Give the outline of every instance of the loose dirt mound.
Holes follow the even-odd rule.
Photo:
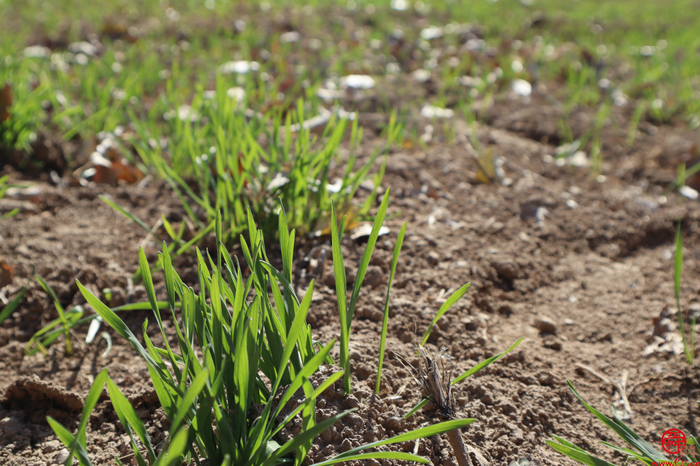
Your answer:
[[[694,136],[684,130],[662,127],[638,138],[633,151],[605,160],[606,182],[591,182],[586,168],[555,164],[552,142],[548,120],[557,111],[526,106],[526,117],[507,113],[517,104],[506,100],[493,109],[492,127],[479,127],[477,137],[503,157],[508,186],[475,183],[478,167],[469,149],[469,127],[456,121],[453,141],[434,140],[425,148],[399,149],[390,156],[384,185],[393,187],[388,225],[393,232],[379,240],[353,326],[351,354],[355,382],[353,397],[343,397],[335,386],[318,402],[323,417],[353,406],[359,410],[318,438],[308,458],[315,462],[358,445],[432,422],[434,413],[427,409],[406,421],[402,416],[419,400],[420,390],[407,369],[392,355],[399,354],[416,366],[415,346],[440,304],[458,287],[470,281],[473,288],[437,323],[428,345],[432,350],[447,347],[458,374],[525,337],[518,350],[456,387],[459,415],[478,419],[463,431],[465,440],[490,464],[508,464],[528,455],[542,464],[572,464],[543,444],[553,434],[612,459],[597,440],[614,440],[571,395],[565,381],[571,379],[583,397],[606,413],[614,400],[612,383],[601,379],[620,379],[627,370],[632,427],[654,444],[665,429],[675,427],[694,433],[692,393],[700,383],[697,370],[686,369],[672,337],[678,333],[665,310],[673,306],[673,243],[676,220],[681,217],[686,248],[682,292],[682,306],[698,308],[698,205],[664,193],[665,182],[673,178],[674,162],[690,149]],[[179,221],[182,213],[168,187],[157,183],[147,188],[61,188],[39,183],[38,212],[25,212],[0,224],[0,254],[14,269],[14,283],[1,291],[10,296],[37,273],[49,281],[66,307],[84,303],[73,282],[76,277],[97,291],[111,287],[114,305],[144,300],[143,290],[129,281],[137,265],[136,247],[142,242],[152,259],[160,246],[96,198],[104,192],[141,218],[153,222],[163,210],[171,221]],[[32,285],[20,310],[0,327],[0,463],[10,465],[58,464],[64,453],[44,419],[49,414],[74,430],[82,403],[95,374],[105,366],[145,420],[155,443],[162,441],[168,426],[150,386],[145,366],[115,334],[113,350],[103,358],[104,342],[84,345],[86,327],[74,332],[74,355],[66,358],[61,342],[50,347],[47,355],[21,356],[26,340],[57,313],[39,286]],[[309,319],[317,339],[327,341],[339,334],[330,255],[317,253],[328,242],[323,238],[300,243],[298,284],[303,288],[310,278],[320,278]],[[113,464],[115,455],[130,460],[128,440],[106,398],[100,401],[88,427],[88,442],[95,464]],[[382,308],[395,235],[403,221],[410,222],[392,294],[389,327],[389,354],[379,397],[373,396]],[[395,447],[429,456],[435,464],[455,464],[446,439],[432,438]],[[356,264],[364,246],[345,238],[346,264]],[[196,282],[192,259],[183,257],[176,265],[185,281]],[[124,317],[137,334],[147,312],[133,312]],[[603,141],[613,148],[624,136],[610,129]],[[320,257],[320,266],[311,269],[304,257]],[[293,424],[282,435],[295,435]]]

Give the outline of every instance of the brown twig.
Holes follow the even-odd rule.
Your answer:
[[[417,369],[398,354],[393,354],[405,368],[410,371],[417,383],[422,386],[425,398],[429,399],[437,411],[438,417],[442,422],[455,419],[456,415],[453,405],[451,386],[451,369],[446,368],[444,355],[439,352],[434,359],[422,345],[418,347],[425,368]],[[459,466],[472,466],[468,450],[463,440],[459,429],[447,432],[448,440],[453,450]],[[435,359],[440,361],[439,367]]]
[[[437,357],[440,361],[440,366],[424,347],[420,346],[419,348],[425,368],[420,374],[420,379],[427,397],[430,399],[437,410],[439,418],[443,421],[451,420],[455,418],[451,388],[451,371],[445,367],[444,358],[439,353]],[[459,428],[451,431],[447,432],[448,440],[452,447],[459,466],[472,466],[470,458],[464,443]]]
[[[459,466],[472,466],[471,462],[460,432],[458,428],[447,432],[448,440],[452,447],[456,457]]]
[[[599,373],[594,369],[588,366],[581,364],[577,364],[575,368],[588,372],[603,381],[612,385],[614,398],[621,400],[625,413],[621,418],[622,420],[630,419],[632,415],[632,410],[628,400],[628,395],[627,391],[629,375],[627,370],[623,370],[620,380],[609,378]],[[632,390],[636,387],[635,385]]]

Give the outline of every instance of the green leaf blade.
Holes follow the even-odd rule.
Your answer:
[[[451,307],[454,304],[466,293],[470,286],[470,283],[467,283],[452,294],[442,305],[439,309],[435,317],[425,332],[421,341],[421,346],[425,346],[433,327],[437,322]]]

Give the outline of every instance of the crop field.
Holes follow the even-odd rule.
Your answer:
[[[684,464],[697,462],[700,375],[695,355],[696,322],[700,309],[700,1],[566,0],[350,0],[346,1],[118,0],[113,2],[0,0],[0,465],[266,466],[311,464],[485,466]]]

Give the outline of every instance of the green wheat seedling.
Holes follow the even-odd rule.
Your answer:
[[[438,321],[469,289],[471,283],[467,283],[452,294],[441,306],[424,334],[418,349],[423,361],[423,368],[414,368],[399,356],[399,360],[414,373],[414,378],[419,382],[425,397],[405,415],[406,420],[431,401],[436,410],[438,418],[442,421],[449,421],[457,417],[457,412],[452,395],[452,387],[496,361],[514,349],[523,341],[522,337],[504,352],[491,357],[453,379],[452,374],[453,370],[447,368],[446,355],[441,351],[434,356],[424,347],[434,326]],[[388,319],[389,297],[394,274],[405,232],[406,224],[404,224],[400,232],[395,246],[385,304],[379,356],[379,361],[375,392],[379,393]],[[459,430],[446,431],[449,442],[460,466],[471,466],[471,462]],[[341,315],[341,333],[342,331],[342,313]],[[336,275],[342,270],[337,269]],[[334,258],[336,249],[334,244]]]
[[[9,175],[4,176],[0,177],[0,200],[4,197],[8,189],[13,187],[17,187],[17,185],[13,185],[8,183]],[[20,208],[16,208],[4,214],[0,215],[0,219],[3,218],[8,218],[14,216],[20,212]]]
[[[271,51],[269,58],[259,61],[259,71],[225,76],[225,85],[244,88],[249,109],[265,113],[273,108],[288,112],[301,96],[308,102],[307,114],[320,106],[315,94],[327,79],[343,75],[362,62],[365,72],[380,77],[387,69],[385,61],[393,53],[385,37],[400,25],[407,44],[421,40],[421,28],[396,16],[387,2],[380,2],[371,16],[372,27],[368,38],[346,47],[354,31],[336,27],[326,17],[336,14],[329,5],[314,5],[314,15],[304,15],[304,36],[322,38],[325,47],[318,51],[309,50],[307,41],[281,43],[279,34],[269,32],[268,15],[253,7],[245,16],[248,27],[231,35],[229,28],[204,29],[197,25],[211,16],[241,15],[237,5],[218,1],[212,13],[195,2],[178,4],[179,26],[188,31],[186,42],[176,38],[164,24],[140,38],[101,39],[102,50],[86,62],[77,63],[75,55],[60,47],[34,55],[22,50],[31,41],[37,27],[56,35],[55,25],[72,23],[78,10],[82,19],[97,26],[120,14],[122,7],[98,8],[82,0],[72,9],[59,8],[41,13],[43,19],[38,23],[31,3],[13,3],[0,21],[0,29],[7,31],[0,40],[0,83],[11,82],[16,108],[6,134],[26,149],[33,135],[46,130],[85,140],[119,125],[148,126],[149,137],[158,142],[163,135],[179,145],[183,130],[171,131],[178,117],[164,122],[163,115],[187,104],[204,120],[209,116],[197,110],[200,105],[220,104],[227,96],[202,95],[232,50],[249,60],[254,49]],[[444,59],[436,60],[434,71],[439,102],[482,100],[487,111],[488,101],[509,88],[513,77],[542,83],[566,79],[566,86],[557,95],[570,109],[585,105],[593,109],[610,93],[624,90],[644,115],[633,116],[632,129],[641,116],[667,121],[676,115],[696,126],[700,115],[700,102],[695,91],[700,59],[692,52],[698,20],[688,17],[684,2],[645,5],[641,10],[629,2],[624,5],[579,4],[564,9],[558,1],[542,0],[537,8],[561,18],[557,30],[548,29],[545,37],[534,27],[522,32],[518,22],[508,20],[530,15],[531,9],[523,4],[509,9],[501,3],[450,5],[453,24],[469,22],[483,26],[485,43],[500,44],[503,37],[518,35],[524,50],[534,50],[522,56],[506,42],[483,51],[461,56],[457,66]],[[441,0],[423,12],[427,23],[444,26],[446,34],[436,43],[420,43],[426,53],[460,45],[457,34],[448,34],[443,14],[447,4]],[[132,12],[128,24],[163,14],[157,1],[125,0],[123,7]],[[189,143],[183,140],[182,149],[167,155],[174,171],[182,177],[190,164]],[[499,78],[472,86],[473,96],[455,79],[463,75],[483,78],[499,63]],[[408,106],[422,105],[425,94],[407,86],[400,100]],[[606,30],[605,36],[591,35],[585,24],[593,15]],[[376,92],[382,110],[396,106],[389,92]],[[284,13],[299,14],[304,2],[291,1]],[[342,15],[355,23],[365,15],[359,9]],[[73,29],[66,37],[70,42],[83,39]],[[639,45],[648,42],[652,53],[640,53]],[[562,129],[562,143],[575,140]],[[407,49],[395,57],[404,63]],[[618,22],[621,17],[625,27],[607,27]],[[194,157],[208,154],[209,144]],[[575,36],[577,47],[561,47],[570,43]],[[600,86],[601,78],[609,80],[608,85]],[[273,12],[281,7],[273,2]],[[569,53],[553,53],[568,48]],[[511,67],[517,62],[521,71]]]
[[[27,287],[25,285],[20,291],[8,304],[4,306],[0,313],[0,324],[8,318],[17,308],[22,301],[27,291]]]
[[[677,309],[678,324],[681,335],[687,364],[692,367],[695,349],[695,331],[696,317],[694,314],[691,318],[690,338],[686,340],[686,335],[684,329],[684,322],[682,310],[680,303],[680,291],[683,263],[683,249],[680,220],[679,220],[676,237],[675,244],[674,277],[674,292]]]
[[[470,283],[467,283],[453,293],[441,306],[435,316],[433,320],[428,327],[425,332],[421,341],[420,346],[424,346],[426,343],[434,326],[441,317],[467,292],[470,286]]]
[[[521,338],[505,351],[495,355],[485,360],[453,379],[452,377],[454,366],[448,367],[448,355],[442,350],[433,355],[424,345],[427,340],[434,325],[439,319],[468,289],[469,283],[458,290],[443,304],[426,331],[422,342],[418,347],[418,352],[422,359],[422,367],[414,368],[400,357],[400,361],[413,372],[415,379],[421,387],[424,397],[410,410],[405,415],[406,419],[431,402],[436,411],[437,418],[443,421],[448,421],[457,417],[458,413],[452,393],[453,386],[478,372],[507,354],[514,349],[522,342],[523,338]],[[447,431],[448,440],[460,466],[472,466],[465,444],[458,429],[451,431]]]
[[[0,93],[7,94],[0,98],[3,108],[0,108],[0,156],[5,150],[20,149],[30,154],[34,153],[30,144],[36,140],[45,112],[42,106],[42,102],[49,95],[52,86],[45,72],[41,72],[42,82],[39,86],[31,86],[29,77],[33,75],[30,65],[24,61],[8,66],[4,64],[0,66]],[[3,122],[2,116],[5,111],[9,115]],[[9,102],[4,101],[9,98]]]
[[[167,133],[156,123],[134,121],[138,136],[134,141],[135,148],[143,162],[168,181],[194,224],[201,230],[212,226],[217,212],[221,210],[225,244],[230,245],[239,234],[247,229],[247,207],[267,239],[273,239],[277,233],[278,199],[282,199],[288,223],[301,234],[313,233],[329,217],[331,200],[338,206],[347,207],[378,158],[399,138],[402,128],[393,113],[385,132],[386,145],[377,148],[363,164],[358,163],[357,150],[361,143],[362,131],[358,129],[358,118],[351,122],[333,113],[320,137],[313,136],[306,122],[306,103],[300,99],[295,110],[288,112],[283,120],[280,111],[250,116],[246,111],[247,99],[240,101],[227,95],[223,77],[218,76],[215,99],[207,100],[197,95],[186,112],[192,118],[170,118]],[[350,154],[338,183],[331,184],[331,168],[339,162],[338,148],[350,128]],[[384,173],[383,166],[374,180],[374,189],[359,213],[364,214],[369,210]],[[157,137],[165,137],[168,142],[166,151],[159,145],[148,144]]]
[[[85,315],[83,306],[76,306],[66,311],[61,306],[53,290],[44,280],[37,276],[39,282],[52,299],[59,313],[59,317],[48,323],[31,337],[25,348],[25,354],[31,356],[39,352],[47,355],[47,348],[63,335],[67,339],[66,356],[71,356],[72,346],[70,342],[71,330],[90,323],[86,338],[86,344],[92,343],[101,326],[102,320],[98,314]],[[112,312],[144,310],[151,309],[151,302],[140,302],[122,305],[112,308]],[[26,286],[21,293],[10,303],[5,307],[0,315],[0,324],[14,309],[10,306],[19,304],[18,298],[26,292]],[[103,356],[107,354],[111,348],[111,336],[106,332],[101,332],[102,337],[106,340],[108,347]],[[161,309],[166,309],[169,304],[165,301],[157,301],[157,306]]]
[[[380,389],[381,377],[386,345],[386,339],[388,327],[389,311],[390,294],[397,265],[405,234],[407,223],[404,223],[398,235],[394,250],[392,261],[385,302],[381,334],[379,354],[375,392],[378,396]]]
[[[47,421],[61,441],[69,448],[70,454],[65,464],[73,465],[73,454],[77,457],[80,466],[92,466],[87,451],[87,444],[86,427],[92,411],[97,403],[106,383],[112,405],[120,421],[129,435],[134,453],[139,465],[143,466],[147,465],[136,439],[138,438],[146,450],[145,455],[152,466],[180,466],[187,446],[188,434],[188,429],[182,425],[181,421],[173,425],[171,431],[175,433],[169,442],[168,448],[162,450],[157,456],[147,433],[145,426],[128,401],[108,375],[108,370],[104,368],[95,379],[87,396],[77,432],[74,436],[61,424],[50,416],[47,416]],[[192,403],[202,389],[208,372],[204,370],[199,378],[192,385],[185,395],[185,399],[178,413],[192,409]],[[228,456],[221,464],[227,466],[231,465]],[[120,458],[115,458],[117,464],[122,465]]]
[[[633,147],[636,138],[638,126],[641,119],[645,114],[647,112],[648,102],[644,101],[639,101],[636,106],[631,118],[630,122],[627,136],[626,141],[626,147],[629,149]]]
[[[682,309],[680,303],[680,289],[682,276],[683,260],[683,248],[681,232],[681,222],[679,218],[677,229],[675,243],[674,270],[674,296],[676,301],[679,330],[681,334],[686,360],[689,366],[692,366],[695,349],[695,332],[696,316],[691,316],[691,327],[689,339],[686,339]],[[677,178],[675,186],[679,188],[683,187],[688,176],[686,172],[686,165],[681,163],[678,167]],[[700,164],[697,164],[690,169],[695,171]]]
[[[452,376],[453,368],[447,368],[447,356],[442,350],[433,356],[422,344],[417,347],[422,359],[422,367],[418,369],[413,368],[414,376],[421,386],[424,397],[417,405],[406,413],[405,418],[408,418],[420,409],[431,402],[436,411],[437,418],[442,421],[448,421],[458,416],[458,410],[455,405],[452,393],[453,386],[478,372],[490,364],[496,361],[514,349],[522,342],[523,338],[521,338],[505,351],[485,360],[453,379]],[[446,432],[450,444],[460,466],[472,466],[471,461],[459,429]],[[430,330],[437,319],[436,317],[426,333],[426,340],[429,335]]]
[[[676,179],[667,186],[664,191],[664,194],[668,194],[675,189],[679,189],[686,185],[686,180],[700,171],[700,162],[699,162],[688,168],[687,168],[685,163],[679,164],[677,168],[677,174]]]
[[[46,346],[50,344],[62,334],[65,341],[65,354],[70,357],[72,350],[70,330],[75,326],[77,321],[82,317],[84,312],[82,306],[75,306],[66,312],[60,302],[53,289],[40,276],[36,275],[34,277],[51,299],[58,313],[59,317],[32,337],[28,343],[26,351],[32,354],[39,350],[46,354]],[[51,335],[46,335],[50,330],[57,326],[61,329],[61,333],[56,332]],[[33,349],[35,343],[37,347]]]
[[[71,434],[54,420],[49,421],[59,437],[77,456],[82,466],[91,465],[86,453],[85,424],[90,412],[103,384],[107,383],[111,400],[132,441],[137,461],[141,465],[179,464],[187,455],[200,465],[203,458],[216,465],[269,466],[286,463],[301,465],[316,436],[353,410],[349,410],[318,423],[315,419],[315,401],[321,393],[344,375],[342,369],[314,388],[309,379],[328,358],[336,340],[324,345],[312,340],[306,317],[311,307],[314,285],[312,281],[303,299],[299,300],[292,285],[292,263],[295,231],[289,231],[283,210],[278,225],[283,268],[281,272],[271,265],[267,257],[262,231],[256,228],[250,212],[248,216],[248,242],[241,235],[241,248],[251,275],[244,279],[240,264],[231,257],[223,244],[221,217],[217,216],[215,229],[219,247],[215,259],[197,252],[200,293],[184,284],[173,268],[168,248],[164,245],[161,255],[168,307],[175,323],[177,346],[172,348],[165,332],[148,262],[142,249],[138,254],[144,285],[165,347],[157,348],[146,333],[147,321],[143,326],[143,345],[118,316],[78,282],[78,286],[88,303],[107,324],[128,341],[146,363],[158,398],[171,423],[170,437],[160,453],[156,454],[142,423],[106,374],[93,385],[76,436]],[[438,434],[468,425],[473,419],[460,419],[431,426],[350,450],[319,464],[328,465],[340,462],[372,458],[386,458],[427,463],[425,458],[401,452],[365,452],[370,448]],[[298,414],[302,419],[302,432],[281,446],[276,440],[276,434]],[[285,406],[300,389],[306,399],[281,421],[277,421]],[[260,415],[251,416],[252,407],[263,405]],[[386,196],[381,210],[386,211]]]
[[[349,340],[351,332],[352,321],[360,290],[385,216],[388,205],[390,189],[387,189],[377,214],[364,252],[358,267],[355,281],[349,304],[346,299],[347,293],[347,285],[345,267],[341,247],[344,226],[347,224],[344,218],[341,222],[340,227],[337,218],[335,204],[331,204],[332,213],[331,218],[331,235],[336,292],[341,334],[340,339],[341,343],[340,350],[340,365],[346,373],[343,379],[343,386],[346,394],[351,393],[351,387],[349,353]]]
[[[609,119],[612,110],[612,106],[608,102],[601,104],[596,115],[595,123],[593,127],[590,131],[591,146],[590,149],[590,175],[593,177],[602,174],[603,168],[603,161],[602,144],[600,135],[603,128]],[[584,140],[581,144],[585,144]]]
[[[664,462],[670,464],[670,460],[640,437],[621,420],[613,407],[613,419],[609,418],[585,402],[575,389],[571,382],[567,381],[572,392],[587,409],[606,425],[616,432],[618,436],[635,449],[621,448],[604,441],[601,443],[624,455],[629,459],[635,459],[649,466],[653,463]],[[686,340],[682,310],[680,304],[680,290],[683,260],[681,231],[679,220],[675,243],[674,280],[674,291],[678,314],[679,330],[682,337],[686,362],[692,367],[694,353],[695,316],[692,316],[690,338]],[[591,466],[614,466],[613,464],[594,456],[590,453],[558,436],[554,436],[554,440],[548,440],[547,444],[557,451],[583,464]],[[698,445],[698,439],[691,435],[688,441],[688,445]],[[700,458],[685,454],[685,461],[695,462]]]
[[[506,351],[497,354],[481,362],[453,379],[449,376],[444,378],[443,382],[448,383],[449,388],[463,381],[467,378],[477,373],[489,365],[495,362],[513,350],[523,341],[524,337],[518,340],[510,347]],[[407,419],[433,400],[429,392],[427,396],[420,400],[418,404],[409,410],[404,416]],[[425,346],[418,346],[419,354],[424,350]]]
[[[77,432],[73,434],[51,416],[47,416],[47,421],[59,438],[69,450],[69,456],[65,464],[72,464],[74,454],[81,466],[93,466],[87,451],[86,427],[92,411],[96,405],[106,382],[111,403],[121,423],[129,435],[134,456],[140,466],[180,466],[183,460],[190,464],[190,457],[197,464],[204,464],[197,455],[192,455],[190,447],[193,425],[188,425],[185,419],[187,412],[198,408],[196,404],[209,387],[208,378],[210,373],[204,368],[185,392],[164,447],[157,454],[143,422],[115,383],[109,378],[108,370],[104,369],[95,379],[87,396]],[[368,459],[388,459],[410,461],[429,464],[429,460],[415,455],[396,451],[380,452],[362,452],[371,448],[405,442],[440,434],[449,429],[458,429],[471,423],[474,419],[462,419],[443,423],[414,430],[388,439],[357,447],[316,465],[328,466],[346,461],[352,461]],[[245,464],[264,465],[291,464],[293,459],[274,455],[282,449],[289,453],[303,451],[301,441],[296,442],[290,441],[281,446],[273,439],[265,447],[265,454],[259,461]],[[307,442],[348,413],[354,410],[349,411],[328,419],[302,432],[302,441]],[[340,376],[340,371],[322,383],[309,395],[308,390],[313,389],[307,380],[304,387],[307,395],[314,400],[324,390],[330,387]],[[225,454],[220,466],[229,466],[233,464],[230,454]],[[196,412],[199,421],[206,420],[205,412],[201,407]],[[285,421],[303,411],[306,406],[299,406]],[[297,453],[295,464],[301,464],[300,459],[305,455]],[[114,458],[117,465],[123,464],[120,458]]]
[[[604,445],[623,455],[627,458],[625,464],[629,463],[629,460],[636,460],[648,466],[657,463],[663,462],[670,465],[672,461],[643,439],[620,419],[613,408],[613,419],[606,416],[584,401],[578,393],[571,382],[567,381],[569,387],[578,400],[597,418],[616,433],[626,443],[633,448],[619,447],[605,441],[600,442]],[[558,436],[553,436],[554,440],[545,441],[550,447],[580,463],[590,466],[615,466],[614,464],[599,458]],[[688,445],[698,445],[698,438],[691,435],[688,439]],[[697,457],[685,454],[681,456],[681,460],[685,455],[685,461],[698,461]]]

